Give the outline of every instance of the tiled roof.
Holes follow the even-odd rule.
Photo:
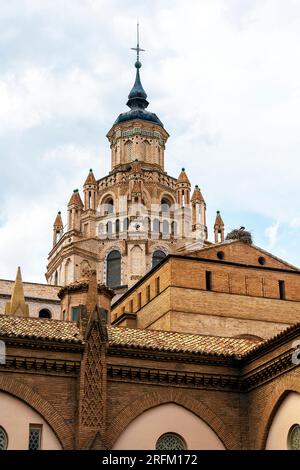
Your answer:
[[[79,192],[77,189],[73,191],[72,195],[68,204],[68,206],[73,205],[75,205],[82,208],[83,207],[83,203],[80,196]]]
[[[219,211],[217,211],[215,222],[215,226],[218,225],[224,225],[224,223],[221,216]]]
[[[120,327],[109,327],[109,341],[110,345],[115,345],[141,349],[145,348],[155,350],[164,351],[183,352],[210,355],[241,357],[253,349],[259,343],[249,339],[242,339],[225,337],[209,336],[151,330],[132,329]]]
[[[191,201],[197,201],[201,202],[205,200],[204,199],[201,192],[199,187],[197,186],[196,185],[192,196]]]
[[[92,185],[96,184],[96,180],[93,173],[92,169],[90,169],[89,173],[85,181],[84,185],[90,185],[88,184]]]
[[[2,337],[36,339],[69,343],[82,343],[83,339],[76,324],[72,322],[66,322],[57,320],[53,320],[34,318],[24,318],[13,316],[0,315],[0,336]]]
[[[241,357],[252,351],[258,344],[256,340],[209,336],[151,330],[134,329],[110,326],[108,328],[109,345],[129,348],[148,349],[160,351],[181,352],[232,357]],[[0,315],[0,337],[35,339],[68,343],[75,343],[82,344],[84,341],[75,322],[71,322],[33,318],[25,318],[10,316]]]
[[[177,183],[186,183],[190,185],[190,182],[188,177],[186,173],[184,168],[182,168],[182,170],[177,180]]]
[[[63,227],[63,224],[61,216],[61,212],[58,212],[58,213],[54,222],[54,226],[57,227]]]

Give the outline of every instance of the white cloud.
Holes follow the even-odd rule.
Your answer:
[[[272,250],[274,248],[277,243],[278,239],[279,224],[280,223],[276,222],[270,226],[266,228],[265,233],[266,237],[268,238],[269,246]]]
[[[261,218],[277,220],[265,232],[271,248],[278,245],[279,227],[299,228],[300,223],[299,188],[300,56],[295,51],[300,41],[300,2],[292,0],[158,0],[133,1],[109,0],[65,0],[62,7],[62,0],[21,0],[12,0],[1,6],[0,71],[0,163],[5,185],[0,186],[0,196],[4,201],[0,220],[7,220],[0,232],[0,261],[7,261],[4,271],[11,273],[8,249],[22,257],[19,239],[13,235],[19,228],[17,217],[9,213],[12,194],[3,194],[10,177],[15,206],[21,206],[26,182],[26,205],[34,216],[37,210],[51,214],[48,219],[41,216],[39,225],[46,224],[47,234],[52,223],[53,212],[65,205],[72,190],[82,184],[89,167],[93,167],[98,178],[108,171],[110,152],[105,135],[119,112],[125,111],[126,98],[134,79],[134,53],[128,49],[135,44],[135,17],[140,16],[142,46],[147,50],[143,55],[142,81],[150,102],[149,110],[156,112],[171,134],[166,151],[166,167],[171,175],[177,176],[181,166],[185,166],[193,184],[199,184],[206,199],[209,216],[217,209],[245,215],[244,221],[237,220],[236,225],[244,224],[248,213],[254,237],[264,224],[253,226],[253,213]],[[46,265],[45,254],[50,247],[45,235],[39,239],[34,228],[29,223],[33,243],[39,245],[36,264],[27,262],[27,276],[37,277]],[[32,173],[41,184],[38,209],[35,209],[38,186],[33,184]],[[285,238],[287,254],[292,263],[296,252]],[[14,168],[22,168],[22,184],[14,179]],[[11,161],[13,166],[9,172],[6,168]]]
[[[75,121],[79,119],[93,119],[102,107],[102,93],[99,84],[93,75],[76,68],[61,73],[53,69],[40,68],[34,65],[29,65],[14,72],[9,72],[0,78],[0,133],[4,134],[9,131],[16,131],[39,126],[47,123],[51,120],[58,120]]]

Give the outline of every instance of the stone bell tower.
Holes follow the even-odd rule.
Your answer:
[[[111,170],[108,175],[97,179],[91,169],[83,186],[83,198],[75,189],[68,204],[68,219],[67,230],[63,233],[63,222],[61,218],[54,224],[55,235],[53,247],[49,255],[46,277],[48,282],[53,284],[66,285],[81,280],[89,270],[96,270],[97,281],[113,289],[119,295],[136,282],[148,271],[162,260],[167,254],[192,249],[198,249],[207,244],[206,205],[203,198],[198,193],[191,199],[191,184],[184,168],[176,179],[165,172],[165,148],[169,135],[161,121],[156,114],[148,110],[149,102],[141,81],[140,71],[142,66],[140,59],[139,33],[137,36],[137,46],[133,49],[137,54],[135,65],[135,81],[126,101],[129,110],[120,114],[107,134],[111,152]]]

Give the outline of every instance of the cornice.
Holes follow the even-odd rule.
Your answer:
[[[113,365],[108,366],[108,377],[112,380],[141,382],[142,383],[157,383],[163,385],[177,385],[189,387],[204,388],[225,389],[246,392],[258,387],[297,367],[292,361],[292,353],[295,351],[292,349],[260,366],[243,374],[242,362],[240,359],[231,357],[221,357],[210,355],[201,355],[182,353],[163,352],[143,350],[134,350],[127,348],[117,348],[109,347],[108,356],[115,356],[159,362],[168,362],[172,364],[180,362],[202,365],[221,366],[235,369],[238,374],[224,374],[220,373],[210,374],[191,372],[180,372],[172,370],[161,370],[159,366],[150,368],[133,366]]]
[[[108,365],[107,370],[108,380],[122,382],[131,382],[149,384],[149,383],[164,386],[168,386],[169,385],[188,388],[192,388],[224,390],[239,391],[241,387],[240,379],[234,376],[218,374],[206,374],[186,372],[181,372],[170,370],[153,369],[141,367],[133,367],[113,365]]]
[[[84,349],[84,344],[80,343],[64,341],[48,340],[36,338],[16,337],[12,337],[1,335],[0,338],[5,344],[7,346],[11,346],[17,348],[31,349],[40,350],[53,351],[57,352],[66,351],[76,352],[80,354]]]
[[[16,356],[10,356],[6,358],[6,364],[0,364],[0,372],[19,372],[33,374],[60,375],[76,377],[78,375],[80,368],[80,361],[61,360],[45,358],[24,357]]]

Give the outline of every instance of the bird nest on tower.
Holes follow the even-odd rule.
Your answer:
[[[239,229],[235,229],[228,233],[226,237],[226,240],[239,240],[247,244],[252,244],[253,242],[251,232],[245,230],[245,227],[240,227]]]

